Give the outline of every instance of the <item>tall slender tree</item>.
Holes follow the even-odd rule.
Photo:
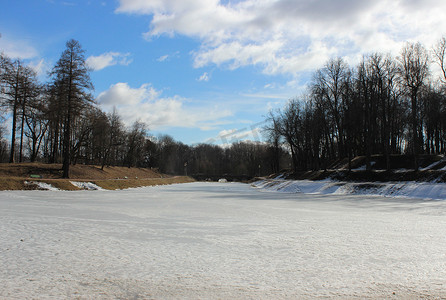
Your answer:
[[[66,43],[66,47],[51,73],[53,81],[53,85],[58,86],[58,92],[57,97],[62,108],[63,126],[63,177],[68,179],[71,154],[71,139],[72,125],[75,118],[88,102],[93,102],[90,92],[93,88],[89,74],[89,70],[86,64],[86,60],[84,54],[85,52],[78,41],[72,39]]]
[[[11,110],[12,114],[12,126],[11,139],[9,161],[12,164],[15,160],[16,129],[17,127],[17,118],[19,106],[20,89],[21,89],[20,83],[22,66],[20,60],[13,62],[9,60],[3,59],[3,66],[4,70],[2,73],[3,90],[2,92],[3,96],[2,103],[4,105]]]
[[[32,105],[31,103],[36,101],[39,96],[41,92],[41,86],[38,81],[36,72],[29,67],[24,67],[22,71],[21,78],[20,108],[20,134],[19,157],[19,162],[23,162],[23,154],[24,142],[25,128],[26,118],[28,111]]]

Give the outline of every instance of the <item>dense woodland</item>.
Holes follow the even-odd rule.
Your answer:
[[[78,41],[70,40],[50,74],[49,82],[41,83],[32,69],[19,60],[13,60],[0,53],[0,100],[3,113],[2,125],[7,114],[11,116],[11,133],[6,132],[4,127],[0,128],[0,161],[8,162],[40,161],[50,163],[62,163],[65,177],[69,177],[69,166],[73,164],[93,164],[103,166],[129,166],[157,168],[163,173],[176,174],[244,175],[253,176],[274,173],[286,168],[297,170],[314,170],[327,168],[333,161],[363,155],[370,158],[374,154],[383,154],[389,161],[392,154],[412,154],[414,169],[418,169],[417,157],[421,154],[445,154],[446,145],[446,39],[442,38],[431,50],[418,43],[407,43],[397,57],[379,53],[364,56],[363,60],[356,66],[350,66],[341,58],[333,58],[315,73],[306,93],[295,99],[291,99],[283,109],[271,112],[266,116],[268,125],[264,128],[265,142],[237,142],[227,147],[205,144],[190,146],[174,140],[169,136],[154,137],[149,135],[149,125],[138,121],[129,127],[125,126],[116,110],[107,114],[98,107],[91,93],[93,89],[85,59],[85,53]],[[435,63],[442,72],[441,80],[431,73]],[[368,158],[367,169],[372,168]]]
[[[430,51],[419,43],[407,43],[397,57],[378,53],[365,56],[357,66],[350,66],[341,58],[335,58],[328,61],[323,68],[316,71],[306,93],[300,97],[292,100],[282,110],[270,112],[268,131],[271,142],[279,148],[284,142],[292,157],[294,170],[310,170],[325,169],[332,161],[349,158],[349,163],[353,157],[360,155],[366,156],[367,170],[371,169],[370,158],[372,154],[382,154],[386,159],[386,165],[389,170],[391,156],[397,154],[410,154],[413,158],[413,170],[419,170],[418,157],[422,154],[444,154],[446,149],[446,39],[442,38]],[[434,63],[441,71],[441,77],[432,75]]]

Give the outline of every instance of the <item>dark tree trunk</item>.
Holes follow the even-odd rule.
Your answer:
[[[414,171],[418,171],[419,167],[418,162],[418,142],[419,136],[418,138],[417,121],[417,91],[413,91],[411,97],[411,109],[412,141],[413,160],[414,166]]]

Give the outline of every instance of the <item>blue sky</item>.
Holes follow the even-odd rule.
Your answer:
[[[321,67],[330,57],[341,56],[353,65],[365,54],[375,51],[388,52],[397,55],[405,41],[419,41],[429,48],[446,33],[446,19],[441,12],[446,11],[446,0],[383,0],[369,1],[347,0],[224,0],[119,0],[114,1],[96,0],[0,0],[0,50],[11,57],[23,59],[37,70],[43,80],[64,49],[66,41],[72,38],[78,40],[86,51],[87,61],[92,69],[91,77],[95,87],[94,94],[98,104],[104,111],[111,111],[115,106],[127,125],[138,119],[147,123],[152,135],[163,133],[171,135],[177,140],[190,144],[203,142],[226,143],[240,139],[258,139],[258,130],[269,110],[282,107],[288,99],[298,96],[304,91],[313,71]]]

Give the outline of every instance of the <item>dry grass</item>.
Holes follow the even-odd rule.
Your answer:
[[[131,188],[146,186],[192,182],[194,179],[182,176],[174,177],[164,175],[150,169],[138,168],[116,167],[106,167],[102,170],[100,166],[78,165],[70,166],[70,179],[61,179],[62,173],[61,164],[25,163],[18,163],[16,164],[0,164],[0,190],[27,190],[40,189],[36,184],[26,184],[25,181],[32,182],[43,182],[62,190],[80,190],[69,181],[85,181],[92,182],[105,189],[111,190]],[[33,178],[32,175],[37,175],[42,178]]]
[[[163,175],[153,170],[145,168],[139,168],[117,167],[106,167],[102,170],[99,166],[76,165],[70,167],[70,179],[93,179],[97,180],[110,179],[125,179],[123,178],[132,179],[159,178],[163,178]]]
[[[0,190],[19,190],[36,189],[26,184],[25,183],[23,179],[24,178],[12,177],[3,177],[1,178],[0,179]]]
[[[112,167],[106,167],[102,170],[100,166],[84,165],[77,165],[70,166],[70,179],[115,179],[127,177],[128,178],[160,178],[164,176],[153,170],[145,168]],[[62,177],[62,164],[28,163],[16,163],[14,164],[4,163],[0,165],[0,177],[21,177],[28,178],[32,175],[39,175],[46,179],[57,179]]]
[[[181,176],[176,177],[157,178],[147,179],[135,179],[113,180],[97,180],[91,181],[95,184],[99,186],[104,189],[111,190],[131,188],[141,187],[146,186],[163,185],[181,183],[186,183],[195,181],[191,177]]]

